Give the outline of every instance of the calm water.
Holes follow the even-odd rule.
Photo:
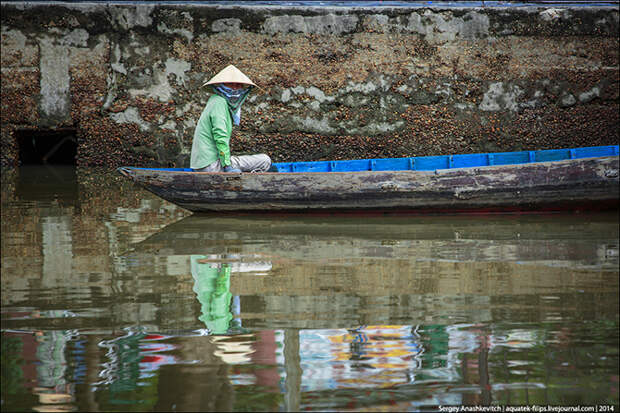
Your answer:
[[[2,311],[2,411],[251,411],[348,410],[416,411],[448,404],[614,404],[619,403],[619,224],[617,214],[447,217],[383,216],[359,217],[193,216],[108,172],[62,168],[30,167],[2,175]]]

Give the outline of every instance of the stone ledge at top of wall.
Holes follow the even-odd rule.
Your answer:
[[[391,19],[385,15],[368,15],[364,17],[362,27],[377,31],[413,32],[429,37],[436,37],[435,33],[439,33],[440,40],[453,40],[457,35],[467,38],[483,37],[489,34],[489,17],[485,14],[471,11],[462,17],[446,16],[427,9],[423,13],[413,12],[409,15],[407,24],[399,24],[396,17]],[[336,35],[355,32],[359,18],[353,14],[336,15],[332,14],[318,16],[287,15],[267,17],[263,25],[263,31],[268,34],[285,33],[323,34]]]
[[[12,2],[1,2],[3,19],[11,9],[18,12],[37,9],[42,18],[52,18],[58,14],[42,12],[42,7],[61,8],[65,11],[75,11],[85,15],[97,15],[99,27],[103,30],[130,30],[138,28],[158,28],[161,33],[181,35],[191,42],[194,36],[193,32],[199,25],[210,28],[212,33],[249,31],[269,34],[290,33],[329,35],[340,35],[362,31],[370,31],[404,33],[417,33],[432,41],[441,42],[452,40],[456,37],[465,38],[478,38],[491,35],[532,34],[532,30],[545,29],[551,33],[611,35],[617,36],[619,17],[617,7],[545,7],[537,6],[515,7],[447,7],[437,6],[379,7],[342,7],[239,5],[223,5],[199,3],[165,3],[151,2],[79,3],[46,1]]]

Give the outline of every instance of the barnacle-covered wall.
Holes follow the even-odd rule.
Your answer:
[[[243,106],[241,125],[233,131],[233,153],[266,152],[276,161],[391,157],[618,144],[619,42],[619,17],[618,8],[551,8],[529,7],[495,8],[353,8],[327,7],[223,6],[203,4],[41,3],[1,3],[1,105],[1,160],[3,167],[20,164],[16,131],[76,128],[78,166],[153,165],[187,167],[194,126],[211,92],[201,85],[228,64],[234,64],[259,85]]]

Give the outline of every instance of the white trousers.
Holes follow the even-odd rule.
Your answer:
[[[271,166],[271,160],[269,156],[265,154],[257,154],[253,155],[231,156],[231,167],[239,169],[243,172],[266,172]],[[223,166],[222,168],[219,158],[217,161],[212,163],[201,169],[193,169],[197,172],[223,172]]]

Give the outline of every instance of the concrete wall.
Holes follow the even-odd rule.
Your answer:
[[[122,164],[187,166],[194,126],[211,91],[200,85],[228,64],[234,64],[260,86],[243,105],[241,126],[233,132],[233,153],[267,152],[277,161],[387,157],[618,144],[618,51],[619,17],[618,8],[406,8],[250,7],[189,4],[12,3],[1,3],[1,66],[2,72],[1,165],[18,165],[18,150],[14,130],[75,127],[78,135],[78,164],[114,166]]]

